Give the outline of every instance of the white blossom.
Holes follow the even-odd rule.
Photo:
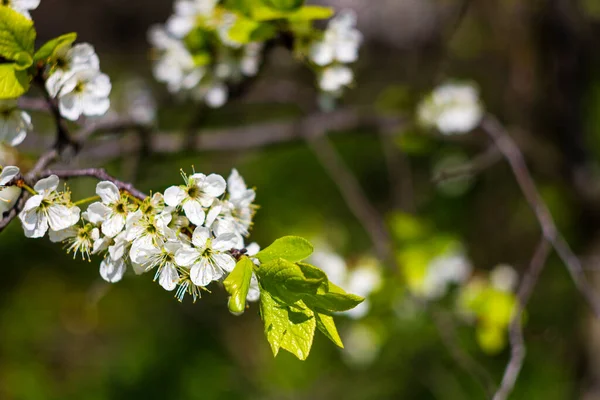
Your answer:
[[[459,284],[464,282],[471,276],[472,266],[469,260],[462,251],[455,250],[433,258],[428,264],[421,291],[424,296],[429,299],[438,299],[444,296],[447,292],[450,284]]]
[[[166,204],[172,207],[182,207],[186,216],[194,225],[199,226],[204,223],[206,215],[204,209],[210,207],[216,198],[220,196],[225,192],[226,186],[226,181],[219,175],[215,174],[205,175],[200,173],[196,173],[188,177],[184,174],[182,175],[185,182],[185,186],[173,186],[167,189],[164,194],[164,199]]]
[[[238,238],[233,234],[224,234],[213,238],[208,228],[204,227],[197,227],[193,233],[191,245],[183,245],[176,255],[176,263],[184,267],[190,267],[190,279],[196,285],[203,287],[207,286],[210,282],[221,278],[226,272],[229,273],[234,269],[236,263],[234,258],[227,252],[233,248],[237,248],[240,243]]]
[[[131,208],[126,196],[122,196],[118,188],[114,183],[107,181],[102,181],[97,184],[96,193],[100,198],[102,202],[95,202],[88,207],[88,213],[91,218],[96,221],[101,221],[101,229],[103,234],[109,237],[115,237],[122,231],[125,226],[127,218]]]
[[[246,298],[247,302],[257,302],[260,298],[260,288],[258,280],[256,275],[254,271],[252,271],[251,279],[249,289]],[[246,246],[246,254],[254,263],[258,265],[259,263],[258,259],[254,257],[260,250],[260,246],[254,242]]]
[[[175,239],[175,234],[168,226],[171,221],[172,217],[169,209],[160,213],[145,215],[139,209],[128,218],[125,238],[132,243],[129,255],[133,263],[141,265],[147,270],[148,257],[152,257],[154,253],[162,248],[166,242],[171,241]]]
[[[69,47],[65,47],[57,49],[56,61],[54,69],[51,75],[46,81],[46,88],[51,97],[56,97],[59,93],[61,88],[67,79],[77,71],[86,70],[99,71],[100,64],[99,59],[92,45],[86,43],[82,43]]]
[[[244,48],[244,52],[242,58],[240,62],[240,69],[242,73],[246,76],[250,77],[255,76],[258,72],[262,58],[262,51],[265,45],[261,42],[253,42],[247,44]]]
[[[115,260],[108,256],[103,259],[100,265],[99,272],[102,278],[106,281],[110,283],[114,283],[119,282],[122,278],[126,270],[126,265],[123,259],[119,259]]]
[[[158,50],[158,58],[153,67],[153,73],[155,78],[160,82],[166,83],[168,90],[172,93],[191,89],[197,86],[206,73],[205,67],[197,66],[193,57],[182,41],[174,37],[161,26],[156,25],[151,27],[148,33],[149,42]]]
[[[179,38],[183,38],[185,36],[194,28],[197,23],[199,18],[204,17],[211,17],[218,0],[176,0],[174,7],[174,14],[167,20],[167,28],[170,33]]]
[[[418,117],[422,124],[427,127],[434,127],[444,134],[454,134],[467,133],[474,129],[480,122],[483,116],[484,110],[480,102],[477,88],[469,84],[451,83],[447,83],[438,87],[419,105],[418,112]]]
[[[0,4],[4,6],[7,6],[18,12],[27,18],[31,19],[30,11],[35,9],[40,5],[40,0],[3,0]]]
[[[69,228],[78,222],[80,215],[80,209],[70,204],[65,198],[65,194],[56,192],[59,183],[59,179],[55,174],[37,182],[34,189],[38,194],[28,199],[19,217],[22,223],[26,237],[31,238],[36,238],[43,237],[49,228],[54,231],[60,231]]]
[[[324,69],[321,74],[319,81],[319,85],[322,90],[326,92],[330,92],[336,94],[340,94],[342,89],[352,83],[354,78],[352,70],[348,67],[341,65],[334,65]]]
[[[5,186],[18,176],[20,172],[20,168],[13,166],[7,166],[3,168],[1,168],[0,177],[0,187]]]
[[[86,224],[82,226],[77,226],[77,225],[58,231],[49,230],[49,239],[54,243],[66,243],[67,254],[73,253],[74,259],[79,253],[82,258],[90,260],[90,256],[93,252],[94,246],[95,243],[100,240],[100,230],[92,225],[94,224]]]
[[[517,285],[518,281],[518,275],[514,268],[509,265],[504,264],[500,264],[493,269],[490,274],[490,281],[493,287],[501,291],[510,292],[514,291]]]
[[[19,168],[14,166],[5,166],[0,173],[0,217],[6,212],[11,210],[14,206],[22,193],[22,189],[17,186],[6,186],[18,176],[20,172]]]
[[[109,97],[112,86],[108,76],[96,70],[88,69],[76,71],[63,81],[58,94],[60,114],[67,119],[74,121],[78,119],[81,115],[90,116],[99,116],[105,114],[108,110],[110,106],[110,102]]]
[[[233,169],[227,181],[228,200],[218,202],[212,207],[207,216],[205,225],[212,228],[216,235],[227,233],[233,233],[241,237],[248,235],[254,213],[255,208],[252,203],[256,195],[254,189],[248,189],[243,178],[239,174],[237,170]]]
[[[356,14],[350,10],[344,10],[331,20],[322,40],[313,44],[310,49],[310,57],[313,62],[320,66],[325,66],[337,61],[341,63],[350,63],[355,62],[358,58],[358,51],[363,39],[362,34],[355,28],[356,22]]]
[[[0,100],[0,143],[5,143],[11,146],[17,146],[22,143],[27,135],[33,128],[29,114],[17,108],[17,101],[13,99],[9,100]]]

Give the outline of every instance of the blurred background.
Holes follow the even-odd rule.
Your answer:
[[[75,166],[103,166],[123,180],[132,180],[142,191],[161,190],[179,181],[179,168],[224,174],[237,167],[250,187],[256,187],[259,208],[250,240],[265,246],[282,235],[301,235],[318,244],[315,263],[369,298],[367,308],[336,318],[347,349],[340,350],[318,333],[309,359],[302,363],[284,351],[274,360],[265,338],[256,303],[240,318],[227,312],[225,293],[218,287],[195,304],[177,302],[148,276],[128,276],[112,286],[99,279],[98,260],[77,261],[46,240],[26,240],[16,222],[0,238],[0,399],[371,399],[486,399],[486,381],[499,382],[509,356],[506,327],[489,335],[478,329],[478,318],[462,318],[455,305],[461,290],[450,285],[427,307],[411,300],[406,288],[436,261],[456,256],[482,280],[499,264],[511,265],[520,276],[527,267],[541,232],[506,164],[498,158],[475,175],[438,183],[434,177],[442,169],[480,158],[490,146],[485,134],[477,131],[467,136],[449,137],[425,131],[411,123],[418,100],[436,85],[450,78],[476,82],[487,109],[501,120],[522,149],[541,192],[564,235],[583,260],[590,280],[600,289],[600,275],[596,272],[600,255],[600,72],[597,42],[600,38],[600,0],[492,0],[327,0],[319,4],[355,9],[365,39],[356,68],[356,87],[346,93],[333,122],[319,112],[314,77],[283,48],[273,49],[253,85],[221,109],[210,110],[173,99],[152,77],[146,31],[153,23],[164,22],[173,9],[171,0],[44,0],[33,14],[40,43],[65,32],[78,31],[79,41],[92,42],[113,82],[112,106],[116,113],[130,105],[126,95],[132,86],[147,86],[158,105],[157,130],[172,133],[172,141],[206,145],[166,147],[144,154],[134,150],[136,135],[106,135],[97,142],[125,149],[115,158],[92,151],[72,161]],[[525,330],[527,356],[512,399],[600,399],[600,330],[560,261],[553,255],[542,275],[527,310]],[[296,139],[251,146],[214,149],[196,136],[233,132],[251,135],[285,132],[309,117],[333,131],[329,139],[391,230],[398,266],[378,262],[372,242],[311,146]],[[29,142],[24,153],[7,155],[24,167],[34,161],[36,143]],[[53,137],[49,116],[33,114],[37,132]],[[74,193],[93,192],[95,181],[72,182]],[[475,371],[455,360],[457,347],[475,364]],[[504,300],[489,306],[488,315],[505,314]],[[410,275],[414,264],[423,270]]]

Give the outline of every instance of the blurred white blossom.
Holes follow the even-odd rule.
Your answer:
[[[40,0],[4,0],[0,5],[7,6],[18,12],[27,18],[31,19],[30,11],[34,10],[40,5]]]
[[[474,129],[480,122],[483,116],[484,110],[479,98],[478,89],[473,85],[461,83],[447,83],[438,87],[428,96],[423,101],[418,108],[418,117],[421,123],[427,127],[434,127],[444,134],[456,134],[467,133]]]
[[[0,100],[0,143],[5,143],[11,146],[17,146],[23,142],[27,135],[33,128],[29,114],[18,109],[16,100]]]

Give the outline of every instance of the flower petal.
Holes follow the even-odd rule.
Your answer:
[[[177,271],[172,264],[166,264],[162,269],[159,278],[159,283],[166,291],[171,291],[175,289],[179,280],[179,275]]]
[[[101,199],[104,204],[110,204],[117,203],[120,199],[120,192],[116,185],[109,181],[102,181],[97,184],[96,189],[96,193]]]
[[[48,177],[40,180],[35,184],[34,189],[35,191],[39,193],[53,191],[58,187],[59,182],[59,178],[55,175],[52,175]]]
[[[212,259],[216,265],[217,266],[223,270],[227,272],[232,272],[235,267],[236,263],[234,258],[228,254],[224,253],[217,253],[212,255]]]
[[[172,207],[176,207],[180,205],[183,200],[187,197],[187,193],[179,186],[173,186],[165,190],[164,196],[164,200],[167,205]]]
[[[187,267],[192,266],[201,255],[198,251],[190,246],[184,245],[175,253],[175,262],[179,265],[183,267]]]
[[[211,234],[209,229],[208,228],[199,226],[195,230],[192,237],[192,243],[199,249],[205,249],[207,245],[207,241],[211,238]]]
[[[193,225],[199,226],[203,224],[205,220],[205,213],[201,205],[198,201],[194,200],[189,200],[184,202],[182,207],[187,217]]]
[[[106,281],[110,283],[115,283],[121,280],[126,270],[126,266],[123,260],[112,260],[109,256],[101,262],[100,267],[100,274],[102,278]]]

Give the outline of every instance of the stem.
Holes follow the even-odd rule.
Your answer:
[[[100,200],[100,196],[93,196],[91,197],[85,198],[81,200],[75,202],[72,204],[76,206],[88,203],[94,201]]]
[[[24,189],[31,194],[35,196],[36,195],[38,194],[35,190],[25,183],[23,182],[22,184],[21,182],[18,186]]]

